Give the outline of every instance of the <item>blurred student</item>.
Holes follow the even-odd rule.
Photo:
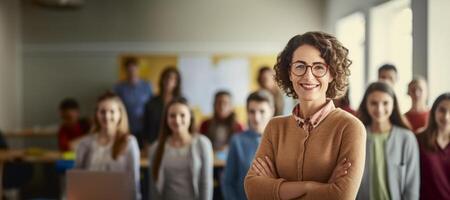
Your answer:
[[[144,137],[147,145],[152,143],[157,140],[160,131],[160,127],[163,111],[166,104],[174,99],[182,96],[181,87],[181,76],[178,70],[174,67],[168,67],[161,73],[159,81],[159,94],[148,101],[145,106],[144,119]]]
[[[415,200],[419,199],[420,174],[419,165],[419,152],[418,145],[413,133],[409,129],[399,111],[399,105],[395,94],[393,90],[387,83],[381,82],[376,82],[369,85],[364,95],[358,111],[361,120],[366,127],[367,131],[366,160],[364,173],[361,185],[358,194],[357,199],[371,200],[386,199],[402,199]]]
[[[192,200],[211,200],[213,193],[213,156],[212,147],[210,141],[204,136],[195,132],[194,127],[195,123],[193,114],[184,98],[176,98],[167,104],[165,110],[161,133],[156,143],[154,143],[150,149],[150,199],[155,200],[159,199],[170,200],[177,200],[181,199]]]
[[[225,162],[227,158],[228,150],[228,145],[231,138],[234,133],[242,132],[243,130],[242,125],[237,121],[236,116],[232,102],[232,98],[231,93],[223,90],[216,93],[214,99],[214,110],[213,117],[203,122],[200,127],[200,132],[207,136],[212,143],[213,148],[214,152],[214,156],[215,160]],[[218,200],[222,199],[221,180],[223,170],[223,166],[218,166],[214,168],[214,199]]]
[[[450,93],[444,93],[436,99],[432,106],[427,128],[417,136],[420,149],[420,160],[421,180],[420,199],[424,200],[435,199],[450,199],[450,118]]]
[[[128,114],[128,119],[131,133],[136,137],[141,148],[143,147],[143,118],[145,105],[152,96],[153,95],[152,88],[150,83],[139,78],[139,68],[137,60],[134,58],[127,58],[124,62],[124,66],[126,78],[125,80],[120,82],[114,86],[114,92],[120,97],[124,104]]]
[[[257,79],[260,89],[266,90],[270,92],[273,96],[275,108],[275,116],[279,115],[283,115],[284,105],[284,101],[282,92],[280,90],[276,84],[274,77],[275,73],[274,70],[269,67],[265,66],[261,68],[260,68]]]
[[[260,90],[262,91],[257,91],[249,95],[247,99],[247,107],[248,123],[249,129],[239,134],[234,135],[231,139],[228,156],[222,179],[222,193],[225,200],[247,200],[244,189],[244,179],[250,167],[259,144],[265,127],[274,114],[274,105],[272,96],[268,91]]]
[[[428,119],[429,113],[429,109],[426,104],[427,102],[427,97],[428,93],[427,84],[424,78],[420,77],[415,77],[408,85],[408,95],[411,97],[412,105],[409,111],[405,113],[405,116],[408,120],[412,127],[413,132],[417,134],[419,130],[425,128]]]
[[[231,93],[223,90],[216,93],[214,99],[214,110],[213,117],[203,122],[200,127],[200,132],[208,137],[212,143],[214,151],[217,152],[226,151],[228,144],[233,133],[242,132],[243,130],[242,125],[237,121],[232,102],[232,98]]]
[[[140,154],[138,144],[136,138],[129,132],[128,121],[126,110],[122,102],[118,96],[110,92],[106,92],[99,97],[96,104],[95,117],[95,122],[91,133],[81,139],[76,151],[75,168],[93,171],[102,171],[125,172],[129,175],[127,181],[129,184],[134,186],[134,191],[133,195],[134,199],[141,199],[140,186]]]
[[[2,175],[2,179],[0,179],[3,192],[3,196],[0,196],[0,199],[21,199],[20,189],[30,181],[33,176],[33,165],[28,162],[23,161],[19,159],[10,162],[2,163],[3,167],[1,170]],[[0,151],[7,151],[9,148],[6,140],[4,136],[2,131],[0,129]]]
[[[6,140],[3,135],[3,133],[0,129],[0,150],[4,150],[8,149],[8,146]]]
[[[58,131],[58,143],[60,151],[68,151],[73,150],[79,138],[89,132],[90,127],[90,123],[88,119],[84,119],[80,118],[80,108],[78,103],[75,99],[69,98],[65,98],[67,99],[62,100],[59,106],[59,110],[62,121]]]
[[[333,104],[334,102],[335,106],[350,113],[355,116],[356,116],[356,111],[351,108],[350,103],[349,92],[349,88],[346,89],[345,95],[339,98],[333,99]]]
[[[397,70],[395,66],[391,64],[383,64],[378,70],[378,81],[387,83],[388,84],[392,87],[394,87],[398,79],[398,77]]]

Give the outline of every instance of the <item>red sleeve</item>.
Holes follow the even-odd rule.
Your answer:
[[[206,134],[209,126],[209,120],[204,120],[206,121],[203,121],[200,127],[200,133],[205,134]]]
[[[58,143],[60,151],[65,151],[69,150],[69,140],[67,132],[66,133],[64,129],[62,126],[59,128],[58,135]]]
[[[243,132],[243,126],[238,122],[236,122],[235,125],[234,129],[234,133],[239,133]]]

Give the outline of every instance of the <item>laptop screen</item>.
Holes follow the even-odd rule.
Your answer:
[[[113,172],[91,171],[75,169],[67,171],[66,176],[66,192],[68,200],[99,200],[97,199],[121,200],[132,199],[133,195],[132,184],[130,185],[131,181],[127,181],[127,174],[124,172]]]

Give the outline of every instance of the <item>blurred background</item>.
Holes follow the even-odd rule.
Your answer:
[[[222,1],[200,0],[180,1],[173,0],[0,0],[0,126],[11,148],[36,148],[57,149],[56,133],[59,122],[58,105],[63,98],[74,97],[80,102],[81,116],[92,116],[97,95],[110,88],[124,77],[122,64],[125,57],[132,56],[138,58],[140,77],[151,82],[156,93],[160,72],[171,64],[181,71],[183,83],[183,94],[192,102],[197,117],[204,118],[212,114],[213,93],[219,89],[226,89],[232,92],[239,120],[242,124],[246,124],[245,107],[245,96],[256,88],[256,74],[259,68],[265,65],[273,67],[277,55],[292,36],[309,31],[324,31],[335,35],[349,49],[352,61],[350,83],[350,100],[352,109],[357,109],[366,86],[377,79],[377,70],[382,64],[391,63],[397,67],[399,76],[395,89],[400,100],[403,113],[412,105],[407,94],[407,85],[414,75],[420,75],[426,78],[429,84],[429,103],[442,93],[450,90],[450,67],[448,63],[450,40],[450,11],[450,1],[446,0],[287,0],[283,1],[267,0],[232,0]],[[286,96],[284,114],[289,114],[295,102]]]
[[[407,84],[414,74],[426,77],[430,86],[430,101],[449,87],[450,83],[446,76],[450,71],[447,63],[450,27],[446,21],[450,16],[445,10],[450,8],[450,3],[445,0],[329,0],[255,1],[209,1],[205,0],[181,1],[131,0],[127,1],[113,0],[1,0],[0,7],[0,126],[3,130],[13,130],[28,127],[41,127],[58,123],[57,106],[61,99],[68,96],[75,97],[79,100],[83,114],[91,114],[96,96],[101,92],[112,87],[119,79],[120,59],[122,55],[169,55],[177,57],[185,55],[197,55],[205,57],[228,54],[276,56],[292,36],[313,30],[322,30],[336,35],[349,49],[353,61],[350,93],[352,106],[357,107],[365,87],[370,82],[376,80],[376,71],[383,63],[394,63],[399,70],[398,95],[404,99],[404,109],[408,108]],[[202,94],[211,99],[213,94]],[[249,86],[253,80],[249,77]]]

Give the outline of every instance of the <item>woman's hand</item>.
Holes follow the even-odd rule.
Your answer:
[[[339,178],[344,176],[348,174],[348,171],[351,165],[351,163],[346,159],[348,158],[344,158],[341,162],[337,164],[337,165],[333,171],[332,175],[329,180],[328,183],[332,183],[336,182]]]
[[[252,166],[253,170],[255,171],[258,176],[264,176],[272,178],[278,178],[275,168],[272,162],[267,155],[266,155],[264,159],[260,158],[256,158]]]

